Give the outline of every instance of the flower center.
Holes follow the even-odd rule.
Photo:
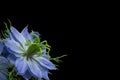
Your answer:
[[[34,43],[35,44],[31,44],[28,48],[25,54],[28,58],[33,56],[34,55],[39,53],[40,51],[39,45]]]

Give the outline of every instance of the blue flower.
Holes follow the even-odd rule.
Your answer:
[[[3,40],[0,39],[0,80],[7,80],[7,76],[6,78],[8,72],[7,67],[9,66],[9,62],[6,58],[1,55],[1,54],[3,51],[4,45]]]
[[[0,56],[0,80],[7,80],[7,76],[6,78],[8,72],[7,68],[9,65],[9,61],[4,57]]]
[[[37,34],[33,32],[34,33],[29,33],[27,27],[24,28],[21,33],[17,31],[14,27],[12,27],[10,28],[10,32],[9,39],[8,37],[5,41],[5,45],[10,54],[9,53],[8,58],[15,66],[15,68],[20,75],[21,75],[26,79],[31,79],[29,78],[34,77],[38,79],[45,78],[43,79],[49,80],[48,74],[49,70],[55,70],[56,68],[54,64],[49,60],[49,56],[50,55],[46,54],[46,48],[40,48],[45,46],[43,45],[45,44],[40,44],[40,43],[38,36],[38,32]]]

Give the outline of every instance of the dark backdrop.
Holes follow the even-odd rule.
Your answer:
[[[79,33],[83,30],[81,30],[81,26],[78,26],[76,23],[79,21],[75,20],[75,16],[67,15],[59,15],[55,14],[49,15],[51,14],[46,14],[44,15],[38,15],[20,16],[1,16],[0,19],[0,30],[2,30],[4,26],[3,23],[4,22],[8,23],[7,19],[11,19],[9,20],[11,21],[13,26],[15,27],[20,31],[27,25],[29,25],[29,31],[31,30],[38,31],[41,35],[42,40],[47,40],[50,45],[52,46],[50,54],[53,58],[54,57],[62,55],[67,54],[68,56],[61,59],[63,62],[58,64],[59,66],[59,70],[57,71],[50,71],[54,74],[53,75],[49,75],[51,79],[52,80],[75,80],[79,78],[83,77],[84,71],[83,73],[83,69],[79,66],[84,66],[79,64],[82,64],[84,60],[80,60],[81,56],[80,57],[81,51],[82,49],[80,44],[79,43],[82,39],[82,37],[84,33]],[[82,47],[84,47],[83,45]],[[82,45],[82,42],[81,43]]]

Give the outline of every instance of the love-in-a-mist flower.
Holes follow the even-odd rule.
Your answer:
[[[21,33],[17,31],[14,27],[11,27],[10,30],[9,39],[8,37],[5,41],[5,45],[10,54],[8,55],[8,59],[14,64],[16,71],[26,79],[30,79],[32,77],[39,79],[45,78],[43,79],[49,80],[48,74],[49,70],[55,70],[56,68],[55,66],[49,59],[50,56],[47,54],[47,50],[45,49],[47,49],[46,45],[41,42],[39,37],[38,34],[37,32],[37,34],[34,32],[29,33],[27,27],[24,28]]]
[[[3,50],[4,44],[3,46],[3,42],[4,41],[0,40],[0,80],[7,80],[7,76],[6,78],[8,72],[7,67],[9,66],[9,62],[5,57],[1,56],[1,54]]]

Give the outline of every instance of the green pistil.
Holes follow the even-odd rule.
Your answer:
[[[28,57],[31,57],[41,51],[40,50],[40,49],[38,44],[31,44],[28,49],[26,53],[27,58]]]

